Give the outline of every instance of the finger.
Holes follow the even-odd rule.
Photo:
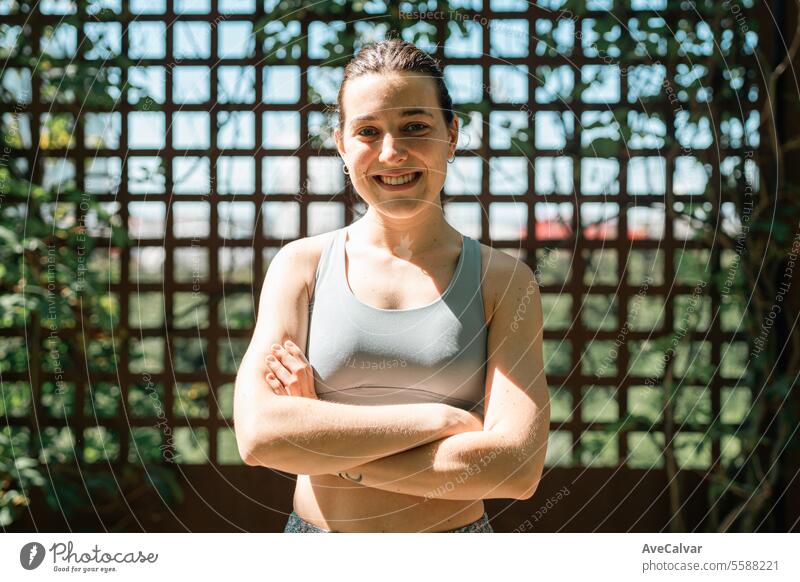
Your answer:
[[[284,348],[284,346],[277,344],[273,344],[272,349],[273,353],[279,358],[283,365],[293,373],[295,373],[303,367],[305,358],[299,359],[295,356],[295,354]]]
[[[271,371],[284,386],[289,384],[291,377],[291,373],[287,370],[276,356],[271,354],[266,357],[267,364]]]
[[[296,344],[289,340],[286,340],[283,345],[284,349],[302,363],[308,363],[307,359],[303,351]]]
[[[311,367],[302,350],[295,344],[289,340],[283,343],[285,350],[301,363],[306,372],[305,373],[310,376],[303,384],[303,394],[305,397],[316,398],[316,394],[314,384],[313,373],[309,374]]]
[[[267,362],[275,375],[282,384],[286,391],[291,396],[296,396],[301,397],[305,396],[304,391],[303,371],[301,369],[297,374],[289,370],[286,366],[278,357],[273,349],[272,356],[272,361],[268,355]]]
[[[266,381],[275,394],[280,395],[285,395],[288,393],[283,386],[277,378],[272,373],[268,373],[266,377]]]
[[[281,385],[274,376],[270,372],[265,378],[267,384],[273,392],[274,394],[279,395],[283,395],[286,393],[279,386]]]

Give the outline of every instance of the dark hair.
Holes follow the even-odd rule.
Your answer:
[[[342,102],[346,81],[368,74],[375,73],[379,74],[404,71],[422,73],[430,75],[435,80],[440,108],[447,125],[451,125],[454,115],[451,97],[444,81],[444,77],[439,63],[436,59],[413,44],[398,38],[390,38],[381,41],[364,45],[348,63],[345,68],[342,82],[340,86],[337,98],[337,111],[339,115],[338,125],[341,132],[344,128],[344,118]]]

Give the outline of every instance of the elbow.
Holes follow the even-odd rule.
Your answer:
[[[237,445],[239,454],[245,465],[250,466],[261,466],[258,461],[257,448],[252,441],[245,440],[237,436]]]
[[[237,376],[234,397],[233,426],[238,453],[246,466],[275,468],[288,453],[286,439],[288,430],[297,424],[295,414],[299,398],[295,398],[266,394],[247,377]]]
[[[504,485],[498,488],[496,479],[492,485],[494,494],[484,497],[485,499],[494,498],[521,500],[528,500],[533,496],[539,485],[539,481],[535,479],[514,476],[504,480]]]
[[[237,426],[235,429],[235,437],[239,454],[245,465],[250,466],[259,466],[263,463],[259,462],[259,448],[256,438],[248,431],[242,430]]]
[[[259,447],[257,432],[254,428],[255,423],[251,416],[243,414],[235,406],[233,422],[234,434],[239,455],[245,465],[251,466],[255,466],[259,465],[257,452]]]
[[[534,493],[538,489],[539,481],[538,479],[530,479],[526,480],[523,480],[518,484],[512,498],[519,500],[527,500],[533,497]]]
[[[240,455],[245,465],[253,467],[260,466],[255,455],[251,454],[242,454],[240,451]]]
[[[543,472],[543,459],[530,459],[527,463],[517,464],[509,473],[515,475],[515,478],[510,480],[513,482],[510,493],[511,498],[519,500],[527,500],[533,497],[540,484]]]
[[[283,441],[279,437],[279,431],[266,415],[259,415],[255,418],[248,414],[246,417],[238,417],[234,419],[234,431],[238,452],[245,465],[271,467],[276,455],[277,447]]]
[[[274,464],[273,460],[276,456],[276,450],[279,439],[273,439],[262,436],[251,435],[247,436],[241,435],[237,432],[236,436],[238,451],[245,465],[255,467],[257,466],[270,467]]]

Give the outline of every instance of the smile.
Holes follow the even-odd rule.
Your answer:
[[[414,172],[401,176],[385,176],[383,175],[373,176],[374,180],[383,187],[389,189],[402,189],[410,187],[418,182],[422,174],[421,172]]]

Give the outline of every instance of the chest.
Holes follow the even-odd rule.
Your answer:
[[[349,292],[362,303],[379,309],[390,310],[401,310],[414,309],[431,304],[439,299],[454,281],[457,265],[454,259],[435,257],[413,262],[402,260],[371,257],[355,252],[352,257],[345,253],[344,265],[345,279]],[[494,288],[491,280],[485,276],[484,252],[481,252],[481,294],[483,301],[484,321],[489,321],[494,307]]]
[[[363,253],[350,252],[345,259],[345,273],[349,290],[363,303],[381,309],[395,310],[400,309],[412,309],[427,305],[437,300],[449,285],[455,273],[454,265],[449,265],[435,258],[411,262],[394,258],[384,258],[370,257]]]

